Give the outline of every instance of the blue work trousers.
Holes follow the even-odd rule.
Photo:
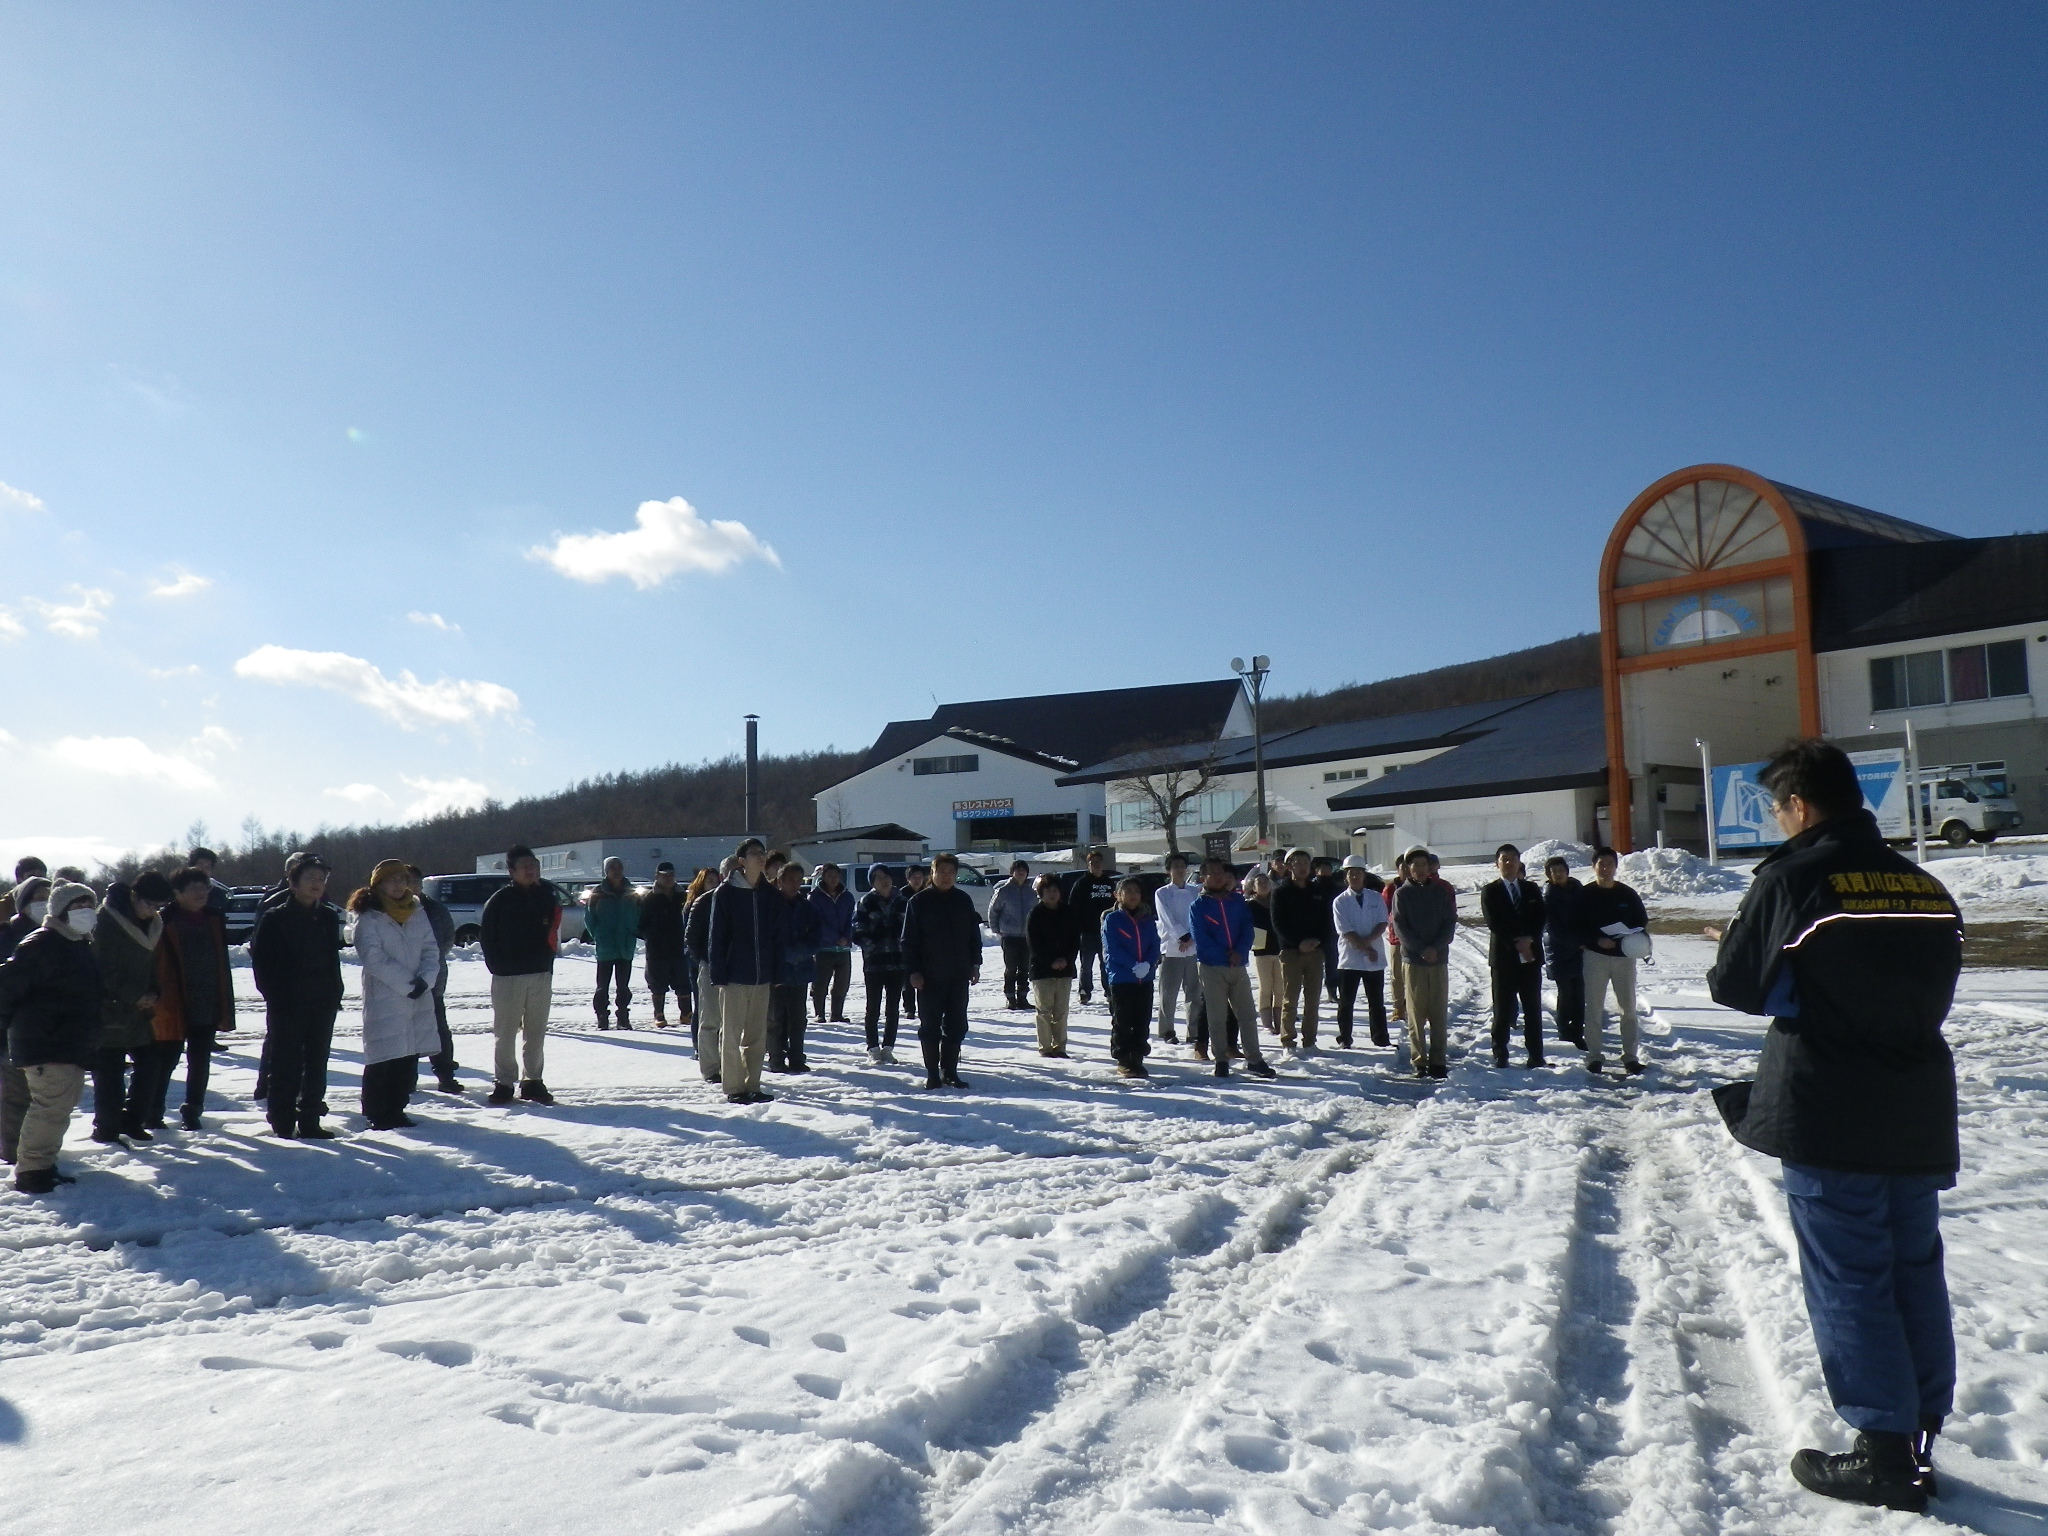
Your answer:
[[[1954,1181],[1944,1176],[1842,1173],[1786,1161],[1782,1177],[1799,1246],[1808,1311],[1830,1396],[1843,1420],[1858,1431],[1913,1433],[1923,1416],[1939,1421],[1952,1409],[1956,1358],[1939,1229],[1939,1191]]]

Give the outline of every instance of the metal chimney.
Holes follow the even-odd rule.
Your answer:
[[[755,836],[759,831],[758,764],[758,715],[745,715],[744,833]]]

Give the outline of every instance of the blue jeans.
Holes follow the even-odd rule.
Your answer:
[[[1843,1420],[1858,1431],[1913,1433],[1923,1416],[1938,1420],[1951,1410],[1956,1372],[1954,1340],[1939,1231],[1939,1190],[1953,1183],[1947,1176],[1850,1174],[1785,1162],[1782,1177],[1798,1242],[1808,1311],[1829,1392]]]

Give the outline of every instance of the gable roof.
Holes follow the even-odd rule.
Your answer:
[[[789,844],[792,848],[805,846],[858,840],[879,841],[926,841],[926,836],[895,823],[881,823],[848,828],[822,830],[804,838],[795,839]]]
[[[1606,783],[1607,757],[1602,689],[1596,687],[1560,691],[1523,700],[1480,724],[1464,742],[1428,760],[1330,797],[1327,803],[1333,812],[1566,788],[1597,787]]]
[[[1536,695],[1266,733],[1264,740],[1265,765],[1269,770],[1363,756],[1446,747],[1469,739],[1492,718],[1523,705]],[[1056,781],[1062,786],[1105,782],[1136,774],[1194,768],[1215,753],[1213,772],[1220,774],[1251,772],[1255,762],[1255,738],[1244,736],[1172,749],[1128,753],[1067,775]]]
[[[1236,678],[1209,681],[945,704],[926,720],[890,721],[866,754],[860,772],[901,755],[938,735],[964,730],[992,747],[1002,744],[1059,760],[1063,769],[1099,761],[1148,741],[1204,737],[1213,741],[1223,730],[1241,690]]]

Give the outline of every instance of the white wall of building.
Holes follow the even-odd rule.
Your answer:
[[[1055,781],[1064,771],[1004,754],[959,738],[941,735],[837,784],[815,797],[818,830],[893,822],[922,834],[936,851],[955,845],[954,806],[956,801],[1011,799],[1017,816],[1079,813],[1079,836],[1086,838],[1091,818],[1106,814],[1102,786],[1057,787]],[[913,758],[978,756],[975,772],[918,774],[912,768]]]
[[[1396,846],[1424,845],[1446,861],[1490,860],[1500,843],[1513,843],[1524,849],[1541,840],[1588,842],[1594,832],[1594,803],[1601,793],[1592,789],[1563,789],[1393,807]]]
[[[1898,733],[1909,715],[1918,731],[1977,726],[2048,717],[2048,644],[2041,639],[2042,626],[2034,623],[1818,654],[1817,659],[1822,731],[1828,737],[1857,737],[1872,731]],[[1869,662],[1873,659],[2011,640],[2027,641],[2029,694],[1879,712],[1872,710]]]
[[[1622,679],[1622,708],[1627,718],[1628,769],[1632,776],[1640,776],[1648,765],[1698,765],[1697,737],[1710,741],[1716,763],[1746,762],[1768,754],[1799,731],[1799,709],[1796,655],[1788,651],[1719,660],[1701,660],[1666,669],[1625,673]]]

